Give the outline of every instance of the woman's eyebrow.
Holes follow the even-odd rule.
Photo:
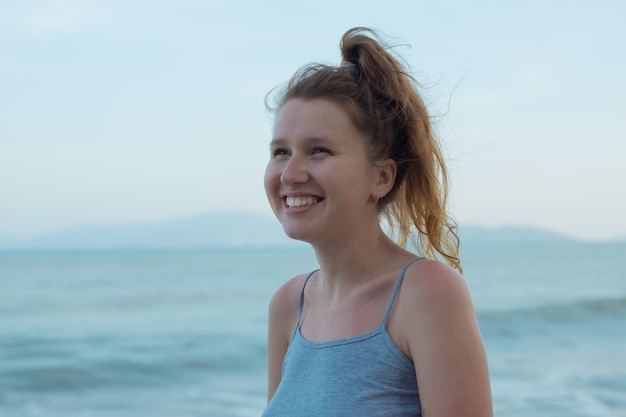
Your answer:
[[[273,138],[270,142],[270,147],[281,146],[283,146],[287,141],[286,139],[280,138]]]
[[[303,140],[306,145],[325,144],[330,144],[334,143],[327,137],[323,136],[319,137],[315,136],[313,137],[308,137]],[[285,138],[279,138],[273,138],[270,143],[270,146],[283,146],[289,141]]]

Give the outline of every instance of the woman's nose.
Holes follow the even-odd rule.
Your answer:
[[[305,183],[309,180],[309,176],[305,161],[303,161],[299,156],[292,155],[284,166],[280,178],[281,182],[286,185],[290,186],[294,184],[298,184]]]

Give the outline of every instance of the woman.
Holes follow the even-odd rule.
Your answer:
[[[288,236],[311,243],[321,269],[289,279],[276,293],[270,303],[268,354],[268,405],[263,416],[374,416],[483,417],[492,415],[489,379],[484,349],[468,289],[461,276],[456,228],[444,210],[447,187],[445,165],[430,125],[429,116],[410,76],[370,28],[353,28],[344,35],[340,44],[343,61],[339,66],[312,65],[299,70],[277,98],[270,160],[266,169],[265,186],[269,202]],[[411,236],[416,237],[417,252],[431,259],[418,257],[404,247]],[[385,225],[391,225],[399,243],[387,237]]]

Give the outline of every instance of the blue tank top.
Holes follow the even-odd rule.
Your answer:
[[[371,332],[354,337],[324,342],[311,342],[303,337],[300,330],[300,322],[304,300],[304,286],[315,271],[306,277],[300,298],[297,324],[283,362],[281,382],[264,412],[262,417],[343,417],[347,416],[372,417],[376,416],[395,417],[422,416],[414,365],[395,345],[386,330],[386,323],[406,270],[417,258],[405,265],[399,274],[392,296],[379,327]]]

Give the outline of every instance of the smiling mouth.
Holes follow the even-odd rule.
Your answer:
[[[287,207],[291,208],[295,208],[309,206],[317,204],[321,199],[314,197],[285,197],[285,203]]]

